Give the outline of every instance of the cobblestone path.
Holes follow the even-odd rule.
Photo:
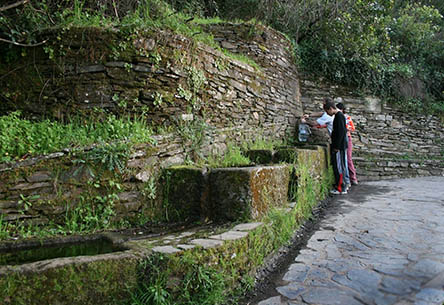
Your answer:
[[[334,213],[330,213],[320,221],[320,229],[314,233],[284,275],[276,284],[276,296],[260,301],[259,305],[329,304],[354,305],[371,304],[384,305],[393,304],[400,305],[408,304],[423,305],[444,304],[444,177],[426,177],[391,181],[367,182],[355,187],[348,195],[340,195],[333,199],[339,207]]]

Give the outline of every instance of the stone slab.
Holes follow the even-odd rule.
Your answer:
[[[208,238],[219,240],[235,240],[243,238],[247,236],[248,234],[248,232],[236,231],[229,231],[221,234],[215,235],[213,235]]]
[[[189,250],[195,248],[195,245],[181,244],[176,245],[177,248],[184,250]]]
[[[195,245],[200,246],[206,249],[211,248],[212,248],[223,245],[223,241],[219,240],[209,239],[195,239],[191,240],[191,243]]]
[[[157,246],[152,249],[155,253],[156,252],[167,254],[172,254],[176,253],[181,252],[181,250],[176,248],[172,246]]]
[[[237,225],[231,230],[238,231],[251,231],[263,225],[263,223],[261,222],[252,222],[250,223],[239,224]]]

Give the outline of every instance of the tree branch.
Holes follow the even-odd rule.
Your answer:
[[[21,5],[23,5],[29,2],[29,0],[22,0],[15,3],[12,3],[12,4],[1,7],[0,8],[0,12],[1,12],[17,7]]]
[[[9,40],[1,38],[0,37],[0,42],[3,42],[12,44],[17,46],[28,47],[35,47],[46,43],[49,40],[45,40],[41,42],[34,44],[23,44],[19,43]]]

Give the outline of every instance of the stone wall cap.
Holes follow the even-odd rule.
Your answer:
[[[245,223],[236,225],[232,230],[237,231],[250,231],[255,229],[263,225],[263,222],[253,222],[251,223]]]
[[[213,248],[219,246],[223,244],[223,241],[219,240],[209,239],[193,239],[195,240],[191,240],[191,243],[195,245],[203,247],[204,249]]]
[[[229,231],[224,233],[216,235],[213,235],[209,237],[210,239],[223,240],[223,241],[228,240],[235,240],[243,238],[247,236],[248,234],[248,232],[240,231]]]

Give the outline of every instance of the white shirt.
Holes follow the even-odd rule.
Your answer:
[[[334,116],[330,116],[325,111],[322,116],[317,119],[316,122],[320,125],[327,125],[327,129],[330,136],[331,135],[333,127],[333,124]]]

